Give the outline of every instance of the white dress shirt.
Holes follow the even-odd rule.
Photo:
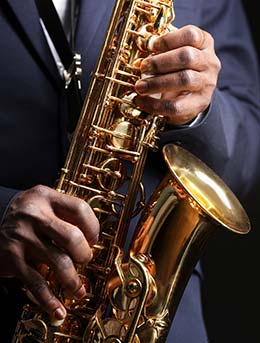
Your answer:
[[[63,26],[66,35],[68,39],[69,38],[70,32],[70,0],[52,0],[58,14]],[[49,35],[42,20],[40,19],[41,24],[43,28],[44,32],[45,35],[52,53],[54,60],[56,61],[57,67],[62,78],[64,78],[64,67],[57,52]]]

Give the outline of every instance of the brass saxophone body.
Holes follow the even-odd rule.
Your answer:
[[[64,166],[56,188],[60,192],[84,199],[90,204],[99,219],[101,228],[99,242],[93,247],[93,258],[88,265],[77,266],[77,270],[87,290],[87,296],[80,300],[70,300],[65,297],[51,270],[47,277],[51,289],[60,298],[67,310],[68,315],[63,323],[51,323],[46,315],[35,304],[25,305],[12,342],[69,343],[159,343],[165,341],[186,284],[199,258],[208,239],[218,226],[223,226],[235,232],[246,233],[250,230],[250,223],[244,210],[232,192],[207,166],[188,152],[173,144],[164,145],[163,153],[168,172],[165,177],[155,189],[146,203],[142,179],[148,151],[157,149],[158,132],[163,129],[164,118],[159,115],[144,113],[133,104],[135,82],[141,77],[138,65],[141,59],[148,56],[151,35],[162,35],[169,30],[174,16],[172,0],[117,0],[115,5],[105,40],[92,79]],[[139,213],[140,219],[130,243],[126,248],[127,236],[131,219]]]

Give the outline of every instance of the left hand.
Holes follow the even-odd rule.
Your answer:
[[[182,125],[191,121],[201,112],[205,111],[209,105],[216,86],[219,72],[221,68],[221,64],[214,50],[214,39],[209,33],[193,25],[189,25],[165,34],[154,40],[153,47],[155,53],[144,59],[141,64],[141,73],[153,76],[138,81],[135,86],[138,95],[135,99],[135,104],[148,113],[153,113],[166,116],[168,124],[177,125]],[[161,98],[157,99],[149,95],[161,93]]]

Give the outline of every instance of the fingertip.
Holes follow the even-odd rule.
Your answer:
[[[52,314],[52,317],[56,319],[56,320],[60,320],[65,319],[66,315],[66,311],[65,308],[61,307],[59,307],[55,309]]]
[[[151,36],[150,40],[149,38],[148,49],[151,51],[155,51],[153,52],[160,51],[161,47],[161,40],[159,36],[154,36],[156,35],[152,36]]]
[[[65,308],[61,307],[59,307],[55,309],[51,315],[51,320],[50,318],[51,324],[51,325],[57,327],[63,324],[64,321],[66,317],[66,313],[67,315]]]
[[[146,93],[148,90],[148,83],[146,81],[142,80],[138,80],[135,85],[135,89],[137,93],[141,95]]]

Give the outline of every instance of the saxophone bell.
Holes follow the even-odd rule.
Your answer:
[[[194,268],[199,260],[209,239],[219,230],[224,228],[239,234],[247,234],[250,230],[250,223],[247,215],[237,198],[221,179],[205,164],[185,149],[173,144],[169,144],[163,147],[164,158],[168,167],[168,173],[153,192],[143,212],[135,232],[129,252],[130,261],[135,256],[152,257],[153,263],[156,268],[150,287],[156,286],[156,292],[152,302],[147,303],[144,307],[146,321],[135,331],[139,333],[140,342],[162,343],[166,341],[169,330],[185,288]],[[152,274],[148,271],[150,279]]]

